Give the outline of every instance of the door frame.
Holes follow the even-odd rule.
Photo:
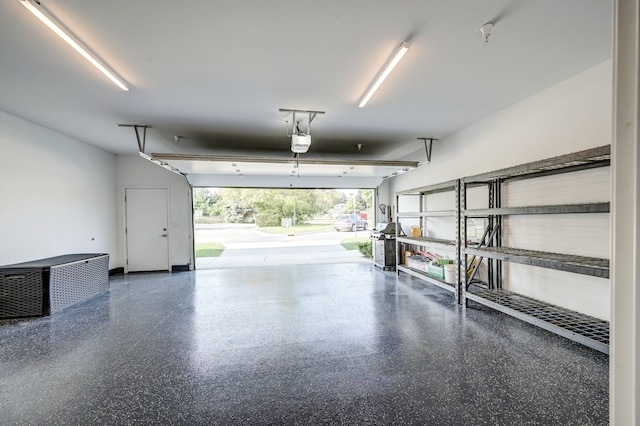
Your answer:
[[[127,225],[127,210],[126,197],[127,189],[165,189],[167,196],[167,251],[168,267],[167,271],[171,272],[172,270],[171,247],[172,249],[171,240],[172,231],[171,233],[171,192],[169,186],[153,186],[145,185],[141,186],[131,185],[127,185],[122,188],[121,198],[122,202],[122,219],[121,233],[124,257],[123,261],[125,274],[129,273],[128,266],[128,255],[127,232],[126,233]]]

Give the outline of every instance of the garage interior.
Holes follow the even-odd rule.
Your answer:
[[[195,2],[180,6],[169,1],[88,3],[77,0],[15,0],[0,3],[0,136],[3,164],[0,182],[0,266],[80,253],[108,254],[109,290],[44,317],[2,321],[0,328],[0,406],[8,423],[159,422],[181,424],[604,424],[637,424],[637,209],[638,1],[553,1],[355,2]],[[422,235],[398,240],[398,270],[390,272],[369,264],[303,265],[202,271],[194,269],[192,187],[375,188],[378,203],[388,205],[403,229],[419,228]],[[562,332],[541,326],[532,311],[513,307],[525,299],[605,323],[606,343],[590,344],[579,331]],[[406,252],[444,253],[460,265],[453,287],[428,278],[406,263]],[[51,18],[113,74],[107,78],[30,13],[35,10]],[[366,94],[398,52],[405,54],[371,98]],[[479,218],[483,232],[471,235],[469,222]],[[7,303],[9,291],[3,286],[0,302]]]

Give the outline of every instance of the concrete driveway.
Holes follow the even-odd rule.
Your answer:
[[[214,224],[210,225],[196,225],[195,233],[197,242],[220,242],[225,246],[225,250],[221,256],[212,258],[196,258],[196,269],[212,269],[275,265],[305,264],[371,262],[371,260],[362,256],[358,250],[346,250],[340,244],[343,239],[369,236],[369,231],[347,232],[339,232],[332,230],[291,236],[270,234],[259,231],[254,224]]]

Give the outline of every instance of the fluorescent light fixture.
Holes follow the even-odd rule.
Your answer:
[[[362,99],[359,105],[359,108],[363,108],[388,76],[403,57],[406,53],[409,47],[409,43],[407,41],[403,41],[395,54],[390,62],[386,66],[383,71],[378,77],[373,85],[371,86]]]
[[[291,151],[294,153],[305,153],[308,151],[311,144],[311,135],[307,134],[292,134]]]
[[[35,0],[19,0],[20,3],[50,29],[67,43],[122,90],[129,91],[129,89],[122,79],[117,76],[109,67],[92,54],[88,48],[77,38],[61,23],[51,14]]]

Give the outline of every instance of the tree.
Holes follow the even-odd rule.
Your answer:
[[[323,209],[315,214],[325,214],[336,205],[346,202],[345,194],[343,192],[335,190],[320,189],[316,189],[316,204],[318,205],[318,209]]]
[[[226,222],[237,223],[237,222],[248,223],[254,222],[255,218],[254,195],[251,189],[245,188],[223,188],[219,191],[220,197],[220,214],[224,216]]]
[[[322,210],[322,207],[318,207],[316,202],[317,198],[315,192],[311,190],[291,189],[269,189],[267,190],[255,190],[259,192],[260,198],[254,201],[257,213],[256,216],[256,224],[259,226],[277,226],[281,224],[283,218],[294,218],[297,223],[302,223],[309,219],[312,215]]]
[[[374,208],[373,201],[374,203],[373,197],[374,199],[374,190],[372,189],[365,189],[358,192],[361,194],[361,198],[363,203],[364,210],[371,210]]]
[[[362,190],[357,192],[354,206],[352,197],[347,197],[343,191],[324,189],[298,189],[288,188],[284,189],[264,188],[223,188],[219,189],[205,188],[194,188],[194,209],[202,211],[203,216],[222,215],[227,222],[254,222],[259,226],[279,226],[284,218],[294,218],[294,209],[296,223],[301,224],[316,215],[324,214],[336,205],[342,203],[346,204],[349,211],[356,210],[369,213],[372,206],[373,190]]]
[[[193,194],[194,202],[194,209],[201,211],[203,216],[214,216],[219,214],[219,210],[220,206],[218,204],[220,197],[218,193],[212,191],[208,188],[194,188]]]
[[[368,212],[372,211],[373,203],[373,190],[369,189],[362,190],[358,190],[354,197],[345,198],[346,204],[345,212],[351,212],[354,210],[364,212]]]
[[[324,213],[340,201],[341,193],[335,190],[285,189],[241,188],[222,188],[217,193],[219,197],[216,203],[217,208],[227,221],[240,222],[255,221],[258,226],[280,226],[283,218],[294,218],[294,208],[296,223],[303,223],[314,215]]]

